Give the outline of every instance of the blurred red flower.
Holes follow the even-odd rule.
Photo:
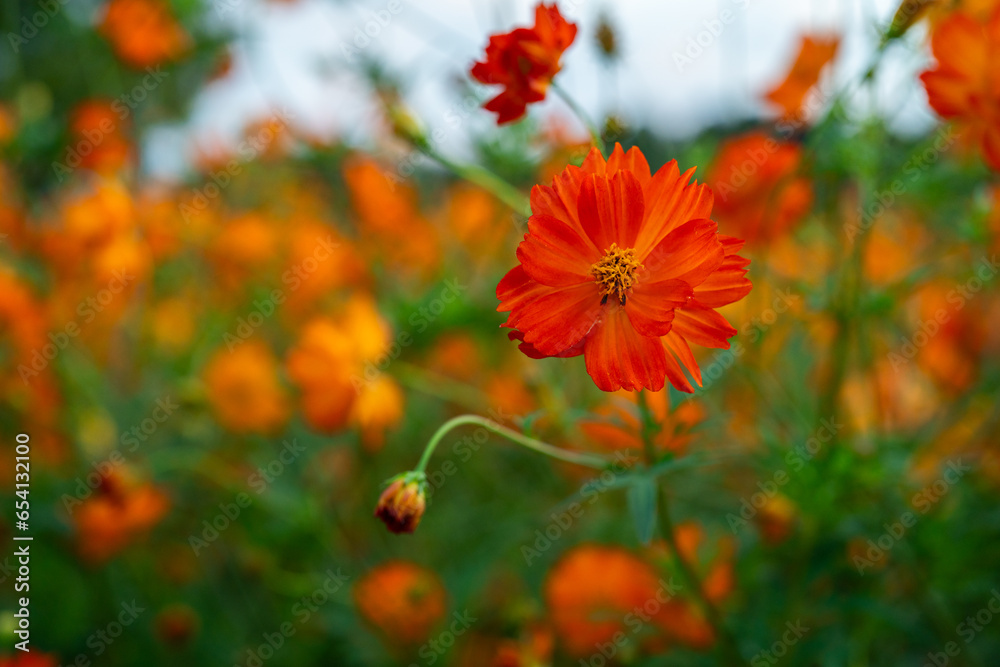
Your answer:
[[[757,242],[768,242],[779,237],[792,228],[809,212],[813,201],[813,190],[809,179],[799,174],[803,153],[800,145],[773,139],[763,132],[756,131],[724,141],[706,179],[716,195],[716,211],[718,219],[727,229],[735,231],[752,246]]]
[[[520,262],[497,286],[498,311],[511,312],[504,326],[516,329],[510,337],[522,341],[520,349],[531,358],[584,355],[588,372],[602,391],[649,389],[656,392],[664,387],[666,377],[680,391],[694,392],[681,366],[701,385],[700,370],[688,343],[725,350],[736,331],[715,309],[743,298],[752,288],[744,273],[749,262],[736,254],[744,242],[718,233],[717,224],[709,219],[714,196],[707,186],[689,182],[693,169],[681,175],[674,160],[652,175],[643,153],[634,147],[626,154],[618,144],[607,163],[595,148],[580,168],[570,165],[549,186],[537,186],[532,190],[529,230],[516,252]]]
[[[101,32],[110,42],[117,56],[128,65],[139,69],[153,66],[177,58],[190,47],[190,37],[172,15],[170,6],[160,0],[112,0],[107,4],[100,28]]]
[[[483,107],[498,114],[497,124],[504,124],[518,119],[525,115],[527,104],[544,100],[548,86],[561,68],[560,59],[563,53],[574,41],[578,27],[564,19],[555,5],[539,4],[536,8],[534,28],[519,28],[509,33],[491,36],[486,52],[485,61],[475,63],[471,70],[471,76],[483,84],[504,86],[504,90]]]
[[[981,145],[986,162],[995,170],[1000,170],[1000,9],[996,9],[984,24],[964,13],[955,13],[937,27],[932,36],[932,51],[939,64],[936,68],[922,73],[921,78],[927,91],[930,105],[942,117],[958,121],[970,130],[974,139]]]
[[[804,108],[809,91],[817,84],[823,71],[836,55],[840,41],[838,36],[807,36],[802,38],[797,56],[785,79],[764,95],[766,99],[781,109],[786,118],[801,118],[808,111]]]

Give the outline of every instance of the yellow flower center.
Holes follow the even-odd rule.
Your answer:
[[[635,257],[635,250],[631,248],[625,249],[620,248],[616,243],[612,243],[601,260],[592,265],[591,272],[595,278],[603,297],[601,303],[606,303],[609,296],[613,296],[621,305],[625,305],[627,293],[634,285],[636,281],[636,272],[643,267]]]

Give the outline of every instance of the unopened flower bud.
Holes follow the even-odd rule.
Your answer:
[[[408,472],[393,478],[378,500],[375,512],[375,516],[382,520],[392,533],[411,533],[415,530],[426,507],[425,487],[426,479],[424,473],[414,472]]]

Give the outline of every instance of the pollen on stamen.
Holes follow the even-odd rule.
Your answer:
[[[591,271],[599,287],[602,297],[601,304],[605,305],[612,294],[621,305],[625,305],[628,293],[635,284],[637,271],[642,268],[642,264],[635,258],[635,252],[633,248],[623,249],[613,242],[609,248],[605,249],[605,256],[599,261],[592,265]]]

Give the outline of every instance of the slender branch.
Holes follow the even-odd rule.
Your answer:
[[[719,639],[723,650],[728,654],[727,665],[747,665],[740,652],[735,639],[724,625],[721,614],[705,593],[701,580],[691,564],[686,561],[676,539],[676,531],[671,519],[668,499],[662,488],[657,484],[657,513],[659,526],[665,540],[674,556],[681,574]],[[638,402],[641,414],[642,436],[647,465],[653,465],[656,459],[653,437],[659,426],[653,416],[644,393],[640,390]]]
[[[489,170],[476,165],[459,164],[444,156],[428,145],[417,145],[418,150],[462,178],[482,187],[495,195],[508,206],[518,213],[526,217],[531,215],[530,203],[526,194]]]
[[[583,108],[566,91],[553,82],[550,87],[570,108],[580,121],[584,124],[591,136],[593,143],[607,159],[607,148],[603,138],[595,123]]]
[[[448,432],[459,426],[466,425],[476,425],[524,447],[553,458],[575,464],[604,471],[611,462],[602,457],[565,450],[529,437],[516,431],[502,426],[487,418],[476,415],[462,415],[453,418],[442,424],[430,439],[414,471],[418,473],[424,472],[435,449]]]

